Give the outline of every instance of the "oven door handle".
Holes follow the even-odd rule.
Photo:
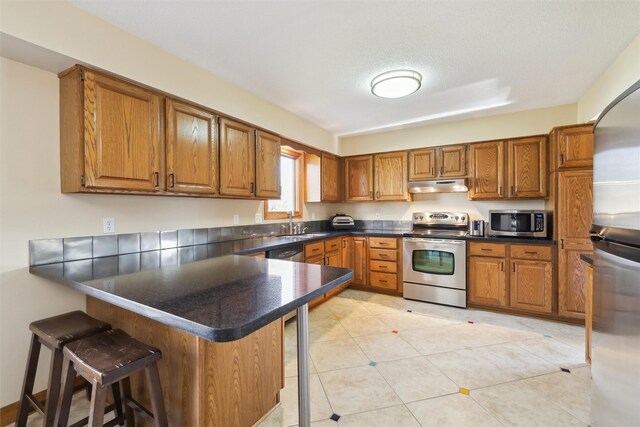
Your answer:
[[[415,238],[404,238],[404,240],[408,242],[425,243],[436,243],[457,244],[455,245],[465,244],[465,241],[460,240],[440,239],[435,239]]]

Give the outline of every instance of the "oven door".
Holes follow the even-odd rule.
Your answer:
[[[466,289],[466,241],[443,239],[415,238],[403,238],[403,281],[420,284],[462,289]]]

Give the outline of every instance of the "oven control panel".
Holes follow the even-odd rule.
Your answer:
[[[433,225],[456,226],[467,226],[469,221],[469,217],[467,213],[436,212],[417,212],[413,214],[413,225]]]

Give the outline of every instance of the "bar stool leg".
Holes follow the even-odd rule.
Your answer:
[[[27,420],[31,405],[27,396],[33,394],[33,389],[38,361],[41,347],[41,343],[36,335],[32,333],[32,338],[30,346],[29,353],[22,390],[22,392],[16,424],[17,427],[22,427],[26,426]]]
[[[52,349],[49,377],[49,382],[47,392],[44,417],[45,419],[44,427],[54,427],[56,410],[61,386],[61,378],[63,358],[62,352],[55,349]]]
[[[135,427],[135,421],[133,411],[131,407],[127,404],[128,400],[132,398],[130,380],[128,376],[120,381],[121,395],[124,409],[125,427]]]
[[[154,427],[168,427],[166,411],[164,404],[160,380],[156,363],[155,362],[145,368],[150,394],[153,414],[154,414]]]
[[[89,418],[88,423],[88,427],[103,427],[104,415],[106,401],[106,397],[107,387],[97,383],[93,383],[92,397],[91,401]]]
[[[111,385],[114,404],[116,414],[116,418],[118,421],[118,425],[124,425],[124,417],[123,404],[121,396],[119,383],[115,383]]]
[[[54,425],[58,427],[67,427],[70,410],[76,373],[71,361],[65,357],[64,358],[63,367],[62,386],[60,395],[58,401]]]

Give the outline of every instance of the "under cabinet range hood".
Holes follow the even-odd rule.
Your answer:
[[[437,193],[460,192],[467,192],[468,190],[466,177],[461,179],[448,179],[430,180],[411,182],[408,183],[408,189],[409,193]]]

